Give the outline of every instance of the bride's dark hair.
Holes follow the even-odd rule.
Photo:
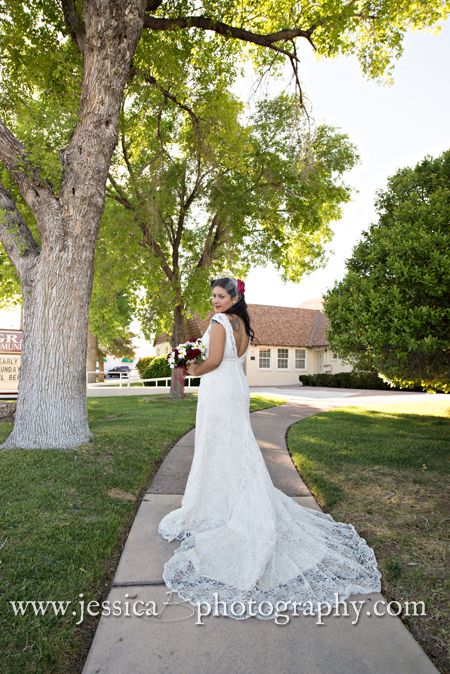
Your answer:
[[[236,303],[228,310],[222,313],[231,314],[235,314],[241,317],[244,321],[246,332],[249,336],[251,341],[254,337],[254,332],[250,324],[250,320],[247,309],[247,305],[243,294],[241,295]],[[235,279],[228,277],[224,277],[211,280],[211,291],[214,287],[218,286],[224,289],[232,297],[238,296]]]

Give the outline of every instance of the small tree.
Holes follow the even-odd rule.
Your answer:
[[[428,156],[415,167],[402,169],[389,179],[387,189],[378,194],[377,205],[379,221],[371,226],[357,245],[347,263],[347,273],[344,279],[333,287],[324,297],[324,310],[330,321],[328,332],[330,348],[342,358],[352,358],[360,368],[375,368],[384,380],[404,388],[417,386],[450,392],[450,309],[448,301],[450,293],[450,150],[435,159]]]

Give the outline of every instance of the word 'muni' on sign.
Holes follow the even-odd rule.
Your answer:
[[[6,329],[0,330],[0,394],[18,394],[19,373],[21,361],[22,338],[23,334],[21,330]]]

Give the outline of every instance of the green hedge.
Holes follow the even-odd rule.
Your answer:
[[[167,355],[163,355],[165,356],[154,357],[148,366],[143,370],[143,374],[141,376],[142,379],[166,377],[171,377],[172,371],[168,363],[167,359]],[[149,382],[143,382],[147,386],[153,386],[156,384],[152,384]],[[164,386],[164,382],[157,382],[156,385],[158,386]]]
[[[354,371],[352,372],[340,372],[335,374],[327,373],[321,373],[310,375],[299,375],[299,380],[306,386],[314,386],[344,388],[375,389],[386,390],[406,390],[399,387],[392,387],[381,379],[376,372],[370,372]],[[422,387],[417,387],[407,390],[416,391],[423,391]]]
[[[136,364],[136,368],[138,371],[141,378],[144,378],[144,373],[150,364],[155,358],[155,356],[148,356],[140,359],[139,360]]]
[[[140,373],[142,379],[154,379],[164,377],[172,377],[172,370],[169,365],[167,359],[167,355],[164,356],[153,357],[149,365]],[[191,386],[198,386],[200,382],[200,377],[191,378]],[[156,382],[156,387],[157,386],[165,386],[164,382]],[[155,386],[155,385],[150,382],[144,382],[144,385],[149,386]]]

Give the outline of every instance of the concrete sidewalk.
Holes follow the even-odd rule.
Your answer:
[[[318,616],[290,616],[289,622],[264,621],[253,618],[240,621],[222,616],[211,616],[198,619],[197,610],[168,589],[162,579],[163,566],[181,541],[166,542],[157,532],[159,521],[169,511],[180,506],[193,456],[195,435],[194,429],[179,440],[166,457],[142,501],[124,548],[107,601],[120,603],[122,615],[101,616],[82,674],[150,674],[157,673],[210,674],[277,674],[281,671],[291,674],[434,674],[439,672],[398,617],[369,615],[376,601],[381,600],[379,611],[386,611],[387,603],[382,594],[353,594],[347,601],[361,602],[359,619],[353,604],[349,604],[346,616],[341,605],[338,616],[323,617],[320,624]],[[251,413],[252,427],[275,485],[304,506],[321,510],[295,469],[286,446],[285,437],[289,426],[320,411],[363,402],[356,391],[344,398],[297,402]],[[156,615],[136,616],[132,611],[143,611],[147,602],[154,602]],[[126,616],[126,601],[131,608]]]

